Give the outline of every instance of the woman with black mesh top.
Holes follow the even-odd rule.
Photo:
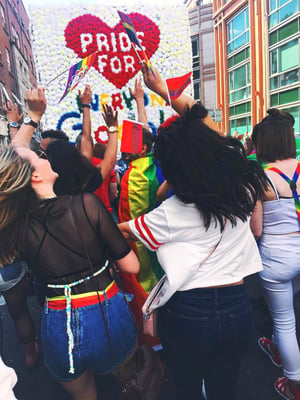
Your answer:
[[[56,197],[53,186],[58,174],[53,171],[49,162],[42,153],[37,154],[29,149],[28,144],[33,131],[32,124],[23,124],[11,146],[0,154],[0,261],[4,262],[11,257],[20,254],[26,259],[45,286],[46,299],[42,313],[41,336],[45,364],[50,371],[70,394],[74,400],[97,400],[97,393],[94,375],[112,373],[121,381],[131,375],[132,370],[136,365],[136,327],[125,298],[107,270],[108,259],[112,260],[124,272],[137,273],[139,269],[139,262],[120,232],[104,206],[93,194],[87,193],[71,196]],[[29,115],[34,122],[39,122],[46,108],[44,89],[40,88],[28,92]],[[108,106],[105,111],[106,120],[109,126],[117,126],[117,115]],[[117,141],[116,130],[109,137],[109,141]],[[143,361],[139,368],[143,369]]]

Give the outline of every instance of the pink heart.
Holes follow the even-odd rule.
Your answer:
[[[141,67],[138,58],[131,46],[129,39],[121,21],[112,28],[110,27],[97,17],[90,14],[86,14],[78,17],[70,21],[65,29],[66,46],[71,49],[82,59],[95,51],[99,51],[99,55],[96,56],[93,66],[100,73],[110,82],[120,89],[131,79],[137,74]],[[145,49],[148,59],[156,52],[160,42],[160,31],[157,25],[147,17],[138,13],[128,14],[132,21],[141,44]]]

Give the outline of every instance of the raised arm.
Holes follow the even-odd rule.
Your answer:
[[[11,101],[7,101],[5,106],[4,109],[6,113],[7,121],[8,119],[9,133],[12,141],[15,137],[17,133],[19,128],[24,114],[19,115],[18,107],[16,103],[12,103]]]
[[[82,126],[82,135],[81,140],[80,151],[88,160],[92,161],[93,147],[91,137],[91,124],[90,109],[90,105],[92,97],[92,91],[89,85],[85,85],[85,88],[82,94],[80,89],[78,93],[80,103],[81,103],[83,115]]]
[[[142,86],[142,82],[141,78],[136,78],[134,88],[129,88],[129,90],[137,105],[138,121],[144,124],[144,128],[150,130],[149,128],[145,105],[144,102],[144,91]]]
[[[39,123],[46,109],[47,103],[45,95],[45,89],[42,87],[38,87],[27,92],[27,101],[29,109],[29,113],[28,114],[33,123]],[[29,148],[31,138],[34,132],[35,127],[30,124],[23,123],[14,138],[12,144],[16,146],[28,146]]]
[[[141,69],[142,70],[144,82],[147,87],[159,95],[167,102],[169,101],[168,97],[167,88],[165,83],[158,71],[157,68],[152,65],[155,74],[155,78],[152,73],[144,63]],[[180,116],[185,112],[186,107],[191,108],[196,101],[189,95],[183,92],[180,96],[175,99],[172,99],[172,107]],[[204,119],[203,117],[203,122],[212,129],[222,135],[217,125],[210,115],[208,113]]]
[[[116,160],[117,147],[118,133],[118,115],[117,111],[113,111],[112,107],[104,104],[103,107],[104,112],[103,113],[103,117],[107,126],[109,130],[108,135],[108,141],[103,160],[97,167],[99,168],[104,181],[108,177],[111,171],[114,167]]]

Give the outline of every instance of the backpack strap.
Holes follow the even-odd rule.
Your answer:
[[[264,169],[273,171],[279,174],[289,185],[291,189],[293,195],[295,206],[295,207],[299,222],[300,224],[300,206],[299,195],[297,191],[296,183],[298,178],[300,174],[300,164],[298,161],[297,167],[293,175],[292,179],[291,179],[280,170],[278,168],[266,165],[265,167],[264,165]]]

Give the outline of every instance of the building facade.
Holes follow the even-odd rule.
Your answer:
[[[213,12],[212,1],[204,0],[200,1],[192,0],[187,0],[185,4],[189,14],[189,19],[191,35],[193,64],[193,92],[195,100],[201,100],[209,110],[213,111],[216,107],[216,90],[215,67],[215,56],[214,35]]]
[[[27,111],[26,100],[26,96],[27,90],[37,85],[36,75],[30,37],[29,22],[29,18],[22,1],[16,0],[0,0],[0,92],[0,115],[4,115],[3,107],[8,96],[13,101],[18,103],[20,110]]]
[[[253,126],[265,116],[268,108],[275,107],[289,112],[295,117],[295,132],[299,134],[300,92],[300,48],[299,44],[300,36],[300,0],[213,0],[213,12],[215,35],[217,107],[222,109],[222,130],[228,134],[232,134],[235,130],[240,134],[251,131]]]

